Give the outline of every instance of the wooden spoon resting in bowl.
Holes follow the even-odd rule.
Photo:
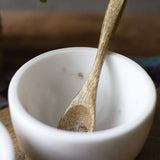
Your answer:
[[[69,106],[63,115],[60,120],[57,128],[65,130],[83,132],[91,132],[94,130],[95,126],[95,113],[96,97],[98,84],[101,71],[104,60],[105,55],[106,55],[109,43],[112,35],[117,25],[120,18],[126,2],[126,0],[110,0],[108,7],[106,11],[102,26],[100,38],[96,57],[90,73],[84,84],[79,92],[75,98],[74,98]]]

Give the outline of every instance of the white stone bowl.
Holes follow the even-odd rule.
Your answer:
[[[0,160],[15,160],[15,157],[13,144],[10,136],[7,130],[3,124],[2,123],[1,121],[0,123]]]
[[[106,56],[103,67],[98,90],[96,112],[96,130],[92,133],[80,133],[65,131],[56,128],[59,120],[66,108],[82,86],[92,66],[96,53],[97,49],[93,48],[77,47],[73,48],[67,48],[50,51],[34,58],[22,66],[16,73],[11,81],[9,88],[9,103],[12,120],[16,134],[22,148],[29,157],[34,160],[109,160],[130,160],[134,159],[143,147],[151,126],[155,110],[156,96],[156,92],[154,84],[148,75],[138,64],[126,57],[116,53],[111,53]]]

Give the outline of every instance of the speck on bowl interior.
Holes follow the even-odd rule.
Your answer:
[[[63,113],[79,90],[82,86],[89,73],[95,57],[97,49],[93,48],[77,47],[73,48],[67,48],[55,50],[43,54],[31,60],[22,66],[15,74],[10,84],[9,91],[9,103],[12,120],[17,137],[25,153],[32,159],[39,159],[48,160],[52,159],[57,160],[99,160],[131,160],[135,158],[143,146],[149,132],[152,122],[155,110],[156,94],[154,85],[152,81],[145,71],[137,64],[128,58],[116,53],[111,53],[107,55],[103,66],[97,95],[96,112],[96,125],[95,132],[91,133],[77,133],[56,129],[58,122]]]

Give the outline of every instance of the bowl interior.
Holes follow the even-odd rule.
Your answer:
[[[57,50],[38,56],[23,66],[25,68],[18,85],[18,96],[21,103],[27,112],[40,121],[51,126],[56,127],[60,118],[71,101],[80,89],[88,75],[94,60],[96,53],[96,49],[80,49],[76,48],[72,49]],[[103,66],[98,89],[96,107],[96,131],[112,128],[134,120],[141,116],[145,111],[152,96],[150,92],[150,87],[151,82],[144,70],[131,60],[125,57],[115,53],[110,53],[106,58]]]

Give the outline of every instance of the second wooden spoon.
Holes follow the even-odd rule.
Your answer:
[[[66,110],[64,114],[61,118],[58,125],[58,128],[61,129],[72,131],[87,132],[91,132],[94,130],[95,126],[95,113],[96,97],[98,84],[101,71],[105,55],[106,55],[108,47],[112,34],[116,28],[126,2],[126,0],[110,0],[108,7],[105,14],[101,31],[101,35],[100,38],[96,57],[90,73],[83,86],[77,95],[72,101],[68,108]]]

